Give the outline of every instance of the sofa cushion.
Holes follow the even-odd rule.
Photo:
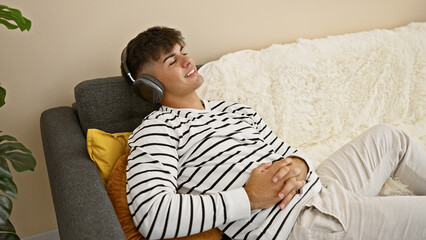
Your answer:
[[[78,84],[74,89],[76,102],[74,106],[79,118],[80,124],[85,135],[88,128],[96,128],[110,133],[117,132],[129,132],[134,130],[141,122],[145,116],[154,110],[158,109],[159,105],[154,105],[138,97],[132,90],[131,86],[120,76],[115,77],[102,78],[84,81]]]
[[[114,134],[107,133],[98,129],[88,129],[87,134],[87,149],[90,157],[95,163],[98,169],[98,171],[105,186],[106,186],[109,176],[116,162],[120,156],[130,151],[127,144],[128,138],[132,132],[112,133]]]

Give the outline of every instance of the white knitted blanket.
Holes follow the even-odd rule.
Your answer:
[[[310,40],[302,39],[290,44],[276,44],[261,50],[246,50],[228,54],[215,61],[205,64],[200,70],[206,81],[197,92],[202,99],[237,101],[253,107],[277,135],[294,147],[309,155],[316,166],[344,144],[368,128],[379,123],[388,123],[401,128],[415,139],[420,146],[426,148],[426,23],[412,23],[406,26],[390,30],[376,30]],[[411,194],[406,187],[394,179],[389,179],[382,190],[381,195]]]

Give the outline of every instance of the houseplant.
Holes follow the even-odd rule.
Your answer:
[[[12,202],[10,198],[17,198],[17,187],[13,180],[9,167],[8,161],[17,172],[20,172],[29,170],[33,171],[35,167],[36,162],[30,150],[29,150],[15,138],[9,135],[2,135],[0,130],[0,189],[3,193],[0,193],[0,239],[13,240],[20,239],[16,233],[15,229],[9,218],[12,208]],[[10,29],[15,29],[19,28],[22,31],[26,30],[29,31],[31,27],[31,21],[24,17],[19,10],[0,5],[0,23]],[[0,108],[5,104],[6,90],[0,86]]]
[[[4,5],[0,5],[0,24],[1,24],[5,26],[9,29],[14,29],[18,28],[22,31],[26,31],[25,30],[29,31],[31,27],[31,21],[28,19],[22,16],[21,12],[18,9],[10,8]]]

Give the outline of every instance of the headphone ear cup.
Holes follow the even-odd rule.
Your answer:
[[[142,75],[138,77],[135,81],[133,85],[133,89],[137,95],[150,102],[151,103],[156,104],[160,103],[163,97],[164,91],[164,87],[162,83],[154,77],[150,75],[146,74],[142,74]]]

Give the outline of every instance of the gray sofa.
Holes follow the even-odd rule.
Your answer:
[[[95,128],[111,133],[133,131],[147,114],[159,107],[146,102],[135,95],[126,81],[121,77],[106,78],[83,81],[75,87],[75,103],[70,107],[60,107],[47,110],[42,113],[40,122],[43,145],[60,236],[61,240],[100,239],[104,240],[111,239],[116,240],[125,239],[124,235],[94,162],[89,157],[86,146],[86,133],[88,128]]]

